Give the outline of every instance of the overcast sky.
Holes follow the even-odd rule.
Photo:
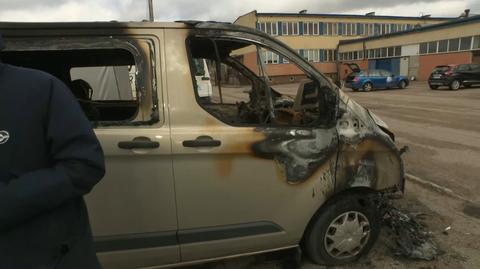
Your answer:
[[[239,16],[255,9],[260,12],[297,12],[306,8],[309,13],[334,13],[363,14],[374,10],[377,15],[393,15],[416,16],[423,14],[430,14],[434,16],[458,16],[467,8],[471,9],[472,13],[480,14],[480,0],[397,0],[393,1],[385,0],[241,0],[154,0],[156,21],[171,21],[185,19],[225,21],[233,21]],[[147,15],[147,0],[0,0],[0,21],[102,21],[115,20],[124,21],[145,19]]]

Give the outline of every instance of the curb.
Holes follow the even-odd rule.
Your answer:
[[[431,181],[425,180],[410,174],[406,173],[405,178],[410,181],[418,184],[429,189],[437,192],[465,202],[473,203],[472,201],[459,195],[455,193],[450,189],[437,184]]]

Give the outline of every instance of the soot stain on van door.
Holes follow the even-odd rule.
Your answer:
[[[253,144],[252,148],[256,156],[262,158],[275,160],[283,170],[288,183],[294,184],[303,182],[313,175],[316,170],[336,154],[338,146],[336,131],[333,129],[289,128],[257,128],[256,130],[265,134],[266,139]]]

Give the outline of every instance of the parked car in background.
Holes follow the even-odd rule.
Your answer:
[[[480,64],[463,64],[459,65],[443,65],[437,66],[433,69],[428,81],[430,88],[434,90],[441,86],[448,86],[452,90],[458,90],[461,86],[468,87],[475,85],[480,85]]]
[[[348,65],[352,71],[346,78],[345,87],[350,88],[354,91],[362,90],[367,92],[372,90],[381,88],[385,89],[394,88],[398,88],[403,89],[407,87],[409,83],[408,77],[392,74],[390,71],[378,69],[361,70],[357,64],[351,63],[345,65]]]

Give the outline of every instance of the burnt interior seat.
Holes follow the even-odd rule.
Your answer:
[[[93,90],[90,84],[86,81],[82,79],[78,79],[70,82],[71,91],[78,101],[82,109],[90,121],[94,121],[98,120],[100,115],[98,111],[92,102]]]

